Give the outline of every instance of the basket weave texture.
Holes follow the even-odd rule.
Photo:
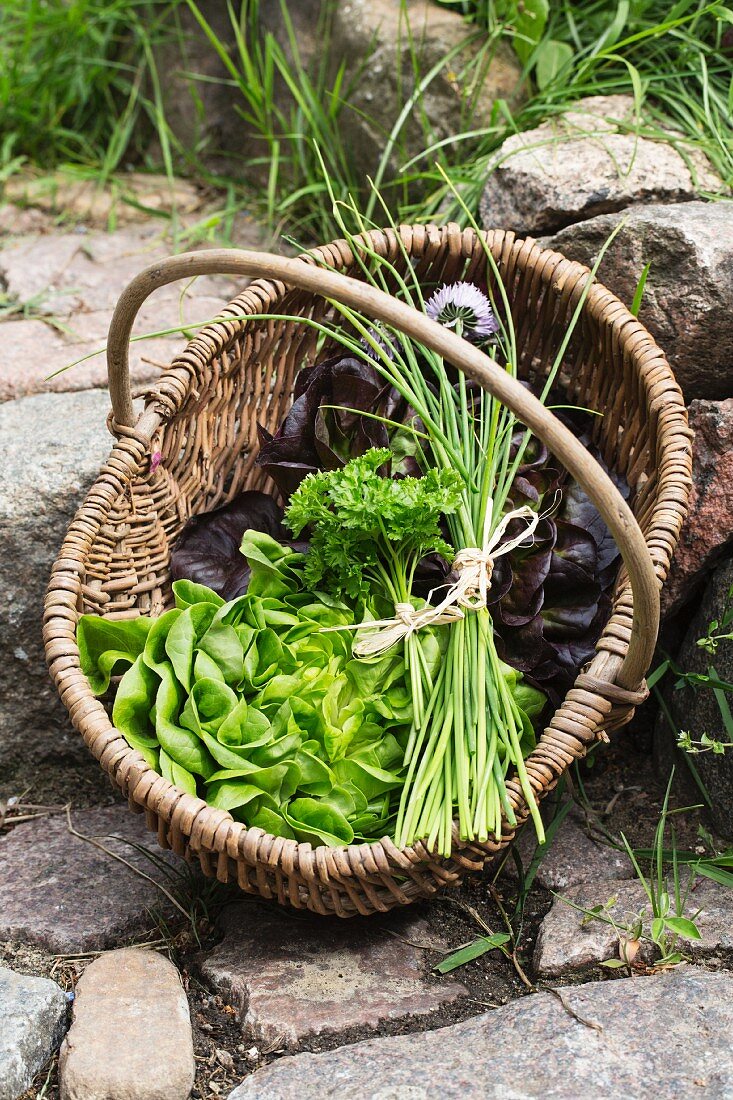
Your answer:
[[[81,612],[119,618],[160,613],[171,604],[170,549],[188,517],[224,504],[245,488],[274,489],[256,466],[258,420],[273,432],[290,406],[296,372],[315,356],[316,331],[296,319],[333,317],[333,308],[320,294],[259,278],[221,311],[221,319],[203,328],[145,395],[145,411],[135,425],[109,417],[116,444],[71,525],[52,572],[45,608],[44,636],[50,672],[73,723],[96,758],[136,811],[143,811],[161,846],[199,860],[205,873],[284,904],[343,917],[382,911],[430,896],[481,867],[513,838],[513,828],[486,843],[462,841],[454,824],[452,856],[440,858],[420,843],[401,851],[389,840],[340,848],[315,847],[251,829],[175,787],[151,769],[118,732],[81,671],[74,631]],[[624,476],[632,489],[631,506],[645,540],[658,588],[664,582],[685,514],[691,481],[691,438],[682,396],[664,356],[646,330],[606,288],[595,282],[588,292],[559,377],[569,402],[604,412],[596,421],[596,441],[606,464]],[[553,788],[565,769],[611,729],[627,721],[645,696],[644,669],[623,676],[631,638],[650,655],[658,622],[633,620],[632,589],[624,566],[617,582],[612,613],[590,666],[580,674],[525,764],[538,799]],[[485,236],[506,286],[517,335],[520,378],[538,380],[549,372],[590,274],[585,267],[505,231],[489,231]],[[484,246],[473,231],[450,226],[410,226],[367,234],[369,246],[404,271],[409,256],[423,290],[461,279],[476,280],[487,271]],[[359,279],[362,271],[347,243],[339,240],[289,263],[331,268]],[[520,824],[528,814],[518,783],[510,780],[507,787]],[[260,313],[287,314],[289,321],[245,320]],[[149,269],[151,287],[163,284],[156,271]]]

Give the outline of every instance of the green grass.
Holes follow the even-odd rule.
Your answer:
[[[602,1],[551,4],[539,41],[534,44],[517,35],[511,3],[496,4],[480,1],[462,6],[495,34],[498,26],[497,8],[504,9],[504,31],[521,51],[532,92],[525,105],[512,116],[503,104],[494,126],[466,135],[465,140],[479,144],[472,158],[453,157],[452,180],[461,186],[469,205],[477,203],[482,185],[497,148],[511,132],[529,129],[567,109],[568,105],[588,95],[633,95],[636,108],[633,130],[641,136],[673,142],[684,156],[696,149],[705,154],[728,186],[733,183],[733,11],[720,4],[684,0],[672,5],[655,0],[622,0],[614,6]],[[545,50],[559,44],[562,63],[550,78],[538,67]],[[436,187],[426,209],[431,213],[446,209],[445,200],[451,198],[436,174]],[[451,216],[459,212],[449,202],[447,212]]]
[[[187,0],[188,6],[220,60],[233,93],[232,102],[258,152],[248,160],[248,169],[259,182],[268,222],[315,239],[328,239],[334,232],[332,194],[341,203],[353,197],[364,205],[367,219],[375,212],[374,193],[366,177],[358,173],[353,152],[343,138],[348,114],[362,111],[352,104],[353,94],[368,70],[376,41],[370,43],[362,58],[334,58],[332,44],[333,4],[324,6],[314,39],[323,44],[313,65],[306,65],[290,15],[287,0],[267,0],[280,7],[284,40],[262,30],[260,0],[242,0],[237,7],[228,2],[230,33],[223,39],[216,34],[196,0]],[[470,60],[461,62],[460,82],[466,89],[455,124],[458,131],[471,119],[474,97],[498,42],[498,34],[485,34],[467,25],[465,37],[428,70],[422,71],[419,37],[404,3],[399,18],[397,52],[412,69],[408,83],[397,73],[401,109],[389,128],[382,128],[383,153],[373,169],[374,184],[396,210],[414,201],[422,190],[423,171],[414,167],[395,173],[394,160],[407,159],[405,136],[408,123],[418,121],[426,148],[436,141],[423,101],[424,94],[447,67],[455,64],[468,46],[472,46]],[[432,159],[447,169],[449,159],[440,148]]]
[[[93,168],[104,178],[128,161],[138,159],[153,133],[157,133],[165,162],[169,143],[160,110],[159,80],[152,48],[178,32],[174,16],[178,0],[3,0],[0,10],[0,171],[27,161],[48,169],[68,162]]]
[[[243,0],[238,10],[227,2],[231,33],[227,40],[219,38],[199,5],[191,0],[187,4],[213,51],[218,55],[232,89],[232,105],[243,121],[243,130],[256,139],[258,151],[249,161],[248,169],[259,183],[269,225],[286,223],[295,229],[308,220],[315,234],[328,232],[330,219],[322,216],[329,205],[326,180],[318,162],[318,149],[323,158],[328,178],[337,182],[344,195],[358,190],[358,183],[339,132],[339,118],[354,82],[361,75],[358,69],[347,78],[347,64],[345,58],[329,80],[328,69],[331,15],[326,9],[316,33],[325,44],[315,67],[305,67],[287,6],[282,6],[287,46],[277,41],[271,33],[259,33],[259,0]]]
[[[212,223],[221,230],[256,188],[259,211],[274,229],[287,229],[304,240],[327,239],[335,234],[330,188],[339,202],[352,195],[365,204],[367,217],[376,214],[367,180],[359,177],[343,133],[352,95],[371,59],[330,64],[330,8],[327,4],[317,36],[323,44],[314,65],[306,66],[285,6],[285,42],[261,31],[259,0],[229,1],[229,30],[220,39],[193,0],[3,0],[0,17],[0,182],[27,162],[50,170],[67,163],[83,167],[103,181],[127,166],[181,172],[224,191],[222,214]],[[705,153],[724,180],[733,184],[733,10],[721,4],[687,0],[666,4],[658,0],[623,0],[609,6],[604,0],[550,4],[545,0],[442,0],[466,15],[466,38],[483,44],[472,64],[476,78],[501,41],[510,42],[521,62],[527,99],[512,112],[505,101],[496,101],[488,126],[471,130],[471,95],[456,119],[457,137],[436,142],[422,96],[441,69],[420,70],[419,50],[405,13],[401,29],[413,69],[403,89],[404,108],[384,133],[384,151],[374,177],[396,219],[465,218],[444,175],[474,211],[497,148],[510,134],[536,126],[586,95],[633,95],[637,109],[630,128],[642,136],[673,141],[686,157],[694,148]],[[189,145],[173,136],[165,116],[164,75],[156,69],[159,44],[177,41],[184,70],[186,53],[180,19],[192,15],[220,64],[245,133],[256,138],[258,152],[234,179],[213,178],[193,137]],[[415,118],[422,127],[426,154],[410,161],[403,142],[407,124]],[[203,78],[188,72],[194,112]]]

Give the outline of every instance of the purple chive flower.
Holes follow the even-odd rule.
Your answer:
[[[381,325],[377,324],[369,327],[368,332],[373,341],[378,345],[390,360],[394,360],[395,354],[395,345],[396,339],[394,335],[384,330]],[[362,337],[359,342],[366,352],[368,358],[376,362],[380,362],[381,360],[375,349],[366,337]]]
[[[157,451],[151,455],[150,468],[151,472],[153,472],[157,469],[160,464],[162,459],[162,455],[160,451]]]
[[[445,284],[426,303],[426,314],[446,327],[456,329],[467,339],[477,341],[487,338],[498,332],[499,326],[488,298],[473,284],[466,282],[459,282],[451,284]]]

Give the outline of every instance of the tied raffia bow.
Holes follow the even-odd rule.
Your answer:
[[[465,617],[464,610],[478,611],[487,607],[489,589],[495,559],[512,551],[532,535],[542,517],[528,506],[523,506],[505,515],[491,534],[489,529],[491,518],[488,514],[484,530],[483,548],[464,548],[457,553],[452,566],[458,577],[439,604],[416,609],[410,603],[398,603],[395,607],[395,616],[389,619],[368,621],[345,628],[330,628],[374,632],[355,644],[352,651],[354,656],[363,659],[382,655],[396,644],[424,627],[455,622]],[[509,524],[516,519],[527,519],[527,526],[518,536],[504,541]]]

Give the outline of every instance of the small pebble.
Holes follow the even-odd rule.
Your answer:
[[[234,1060],[231,1054],[226,1049],[217,1049],[215,1052],[217,1061],[227,1070],[234,1070]]]

